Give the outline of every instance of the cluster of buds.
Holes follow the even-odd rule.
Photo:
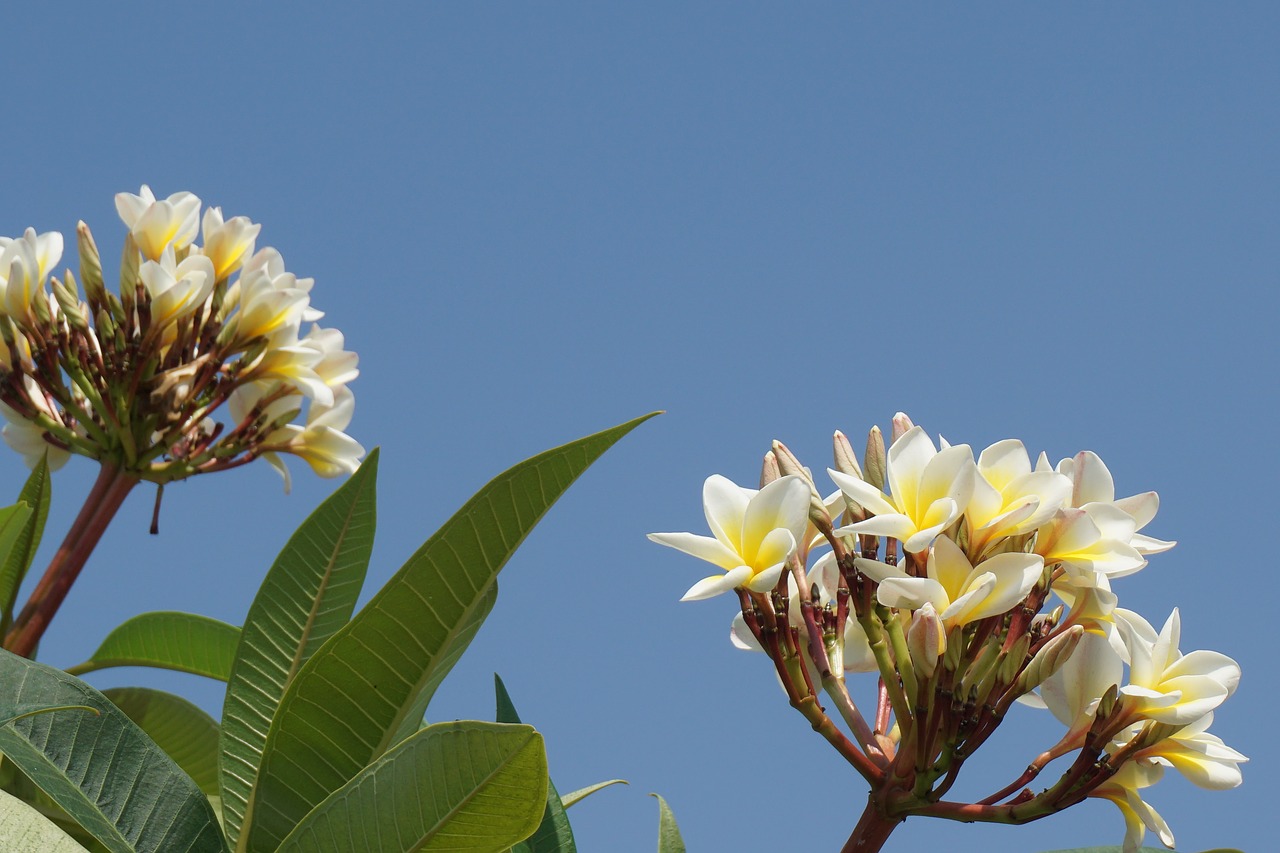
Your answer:
[[[1171,766],[1205,788],[1229,788],[1241,783],[1239,764],[1247,759],[1207,732],[1214,710],[1237,688],[1241,669],[1230,657],[1207,650],[1181,654],[1178,611],[1158,631],[1141,616],[1119,606],[1111,581],[1143,569],[1149,556],[1175,545],[1138,532],[1155,516],[1159,499],[1153,491],[1116,500],[1112,476],[1097,454],[1086,451],[1052,465],[1043,452],[1034,465],[1020,440],[999,441],[975,456],[968,445],[937,444],[900,412],[887,450],[880,428],[872,428],[861,464],[844,434],[835,433],[832,479],[839,489],[824,499],[808,469],[779,441],[766,456],[759,490],[741,488],[722,476],[708,478],[703,506],[713,537],[684,533],[652,533],[650,539],[711,562],[722,570],[692,585],[686,601],[734,591],[742,604],[731,634],[736,645],[767,652],[792,704],[871,783],[871,799],[860,827],[891,826],[911,815],[1017,824],[1042,818],[1094,796],[1117,804],[1126,820],[1125,851],[1137,850],[1148,828],[1172,847],[1170,828],[1139,794]],[[1015,702],[1049,708],[1068,731],[1005,788],[973,804],[945,800],[966,760],[990,737]],[[875,700],[860,707],[846,684],[846,673],[877,673]],[[1073,753],[1059,779],[1037,794],[1027,787],[1046,765]],[[827,715],[834,705],[844,729]]]
[[[199,473],[233,468],[262,456],[290,480],[279,453],[301,456],[322,477],[352,472],[365,451],[344,432],[353,414],[354,398],[347,385],[358,375],[356,354],[344,350],[340,331],[305,325],[323,316],[309,304],[313,280],[287,272],[281,254],[273,248],[254,249],[260,226],[241,216],[225,220],[219,207],[202,210],[200,198],[183,191],[159,201],[145,184],[138,195],[121,193],[115,206],[129,232],[124,240],[118,294],[106,289],[99,251],[86,224],[78,224],[79,284],[69,268],[60,279],[54,273],[63,253],[62,234],[28,231],[18,239],[0,238],[0,409],[6,421],[4,440],[33,464],[46,455],[53,468],[75,453],[99,460],[140,479],[162,484]]]

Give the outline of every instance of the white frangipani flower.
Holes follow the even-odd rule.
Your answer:
[[[238,216],[224,222],[220,207],[210,207],[205,212],[202,222],[204,244],[199,251],[213,262],[216,278],[221,281],[240,268],[254,253],[255,241],[262,225],[253,223],[247,217]]]
[[[1117,623],[1130,657],[1129,684],[1120,689],[1125,712],[1136,719],[1147,719],[1174,725],[1187,725],[1209,713],[1233,693],[1241,676],[1240,666],[1230,657],[1214,651],[1198,650],[1183,656],[1178,649],[1180,638],[1180,615],[1176,607],[1153,642],[1149,638],[1154,629],[1142,617],[1128,611],[1116,610],[1122,619]]]
[[[189,192],[178,192],[163,200],[157,200],[150,188],[143,184],[138,195],[119,193],[115,198],[117,212],[132,234],[135,242],[143,257],[157,262],[167,248],[182,249],[190,245],[198,235],[200,199]]]
[[[970,526],[970,547],[975,553],[987,543],[1000,538],[1032,532],[1049,520],[1059,508],[1065,505],[1071,494],[1071,481],[1064,475],[1051,471],[1033,471],[1029,456],[1022,442],[1013,438],[992,444],[979,455],[973,494],[966,510]]]
[[[938,537],[929,553],[926,577],[912,577],[899,567],[858,557],[856,563],[859,570],[878,582],[877,598],[883,606],[915,611],[927,602],[931,603],[948,629],[1007,612],[1026,597],[1043,573],[1044,563],[1039,555],[1020,553],[1003,553],[983,561],[975,568],[962,551],[949,537]]]
[[[1129,761],[1125,763],[1111,778],[1091,792],[1088,796],[1109,799],[1120,809],[1126,824],[1126,833],[1122,849],[1123,853],[1137,853],[1148,829],[1157,833],[1162,843],[1171,850],[1175,843],[1174,835],[1165,821],[1152,807],[1143,800],[1138,792],[1158,782],[1163,774],[1163,768],[1156,764]]]
[[[935,537],[959,518],[969,504],[977,474],[971,450],[968,445],[950,446],[939,452],[922,428],[913,425],[894,442],[887,454],[886,475],[890,491],[889,496],[857,477],[829,468],[828,473],[847,497],[875,515],[862,521],[840,528],[836,533],[887,536],[901,541],[906,552],[914,553],[926,550]]]
[[[174,254],[171,248],[165,250],[158,261],[146,260],[139,269],[139,277],[150,297],[151,324],[155,327],[164,328],[191,314],[204,304],[211,294],[215,283],[213,263],[206,257],[195,255],[190,256],[180,263],[175,263]]]
[[[33,228],[27,228],[22,237],[16,239],[0,238],[0,287],[3,293],[3,312],[22,324],[30,322],[32,310],[31,306],[33,298],[43,298],[43,290],[46,280],[61,258],[64,246],[62,234],[55,232],[48,232],[38,235]]]
[[[1123,662],[1105,636],[1087,632],[1081,638],[1065,664],[1041,684],[1039,691],[1043,706],[1048,708],[1058,720],[1069,728],[1064,741],[1083,736],[1092,725],[1098,704],[1103,694],[1112,687],[1117,687],[1123,682]],[[1023,704],[1038,704],[1033,700]]]
[[[28,467],[34,468],[46,454],[50,471],[60,469],[70,457],[69,451],[48,442],[44,437],[45,431],[35,422],[24,417],[4,403],[0,403],[0,414],[6,422],[1,432],[5,443],[21,455]],[[51,418],[56,416],[47,406],[41,393],[30,376],[23,376],[30,400]]]
[[[741,586],[756,592],[766,592],[776,586],[789,558],[796,549],[808,522],[810,486],[801,476],[791,475],[775,480],[758,491],[738,486],[723,476],[713,475],[705,481],[703,494],[704,510],[714,538],[687,533],[652,533],[648,539],[718,565],[725,572],[702,579],[688,590],[682,600],[706,599]]]
[[[1160,540],[1136,532],[1146,526],[1154,517],[1159,507],[1159,498],[1156,492],[1150,491],[1120,499],[1115,498],[1114,482],[1111,473],[1098,455],[1091,451],[1082,451],[1072,458],[1065,458],[1058,463],[1056,470],[1072,480],[1070,506],[1088,509],[1101,505],[1111,506],[1128,514],[1135,523],[1134,531],[1126,542],[1141,554],[1159,553],[1171,549],[1177,542]],[[1047,457],[1037,463],[1037,470],[1048,469]]]
[[[1221,739],[1207,731],[1213,720],[1213,714],[1209,713],[1164,739],[1135,753],[1134,760],[1150,760],[1173,767],[1194,784],[1205,789],[1224,790],[1239,786],[1242,782],[1242,775],[1238,765],[1250,759],[1226,745]]]
[[[1135,523],[1126,513],[1112,506],[1095,504],[1086,509],[1066,508],[1060,510],[1036,532],[1034,551],[1042,556],[1046,564],[1062,563],[1078,586],[1097,585],[1099,576],[1111,578],[1124,576],[1139,571],[1147,562],[1128,542]]]

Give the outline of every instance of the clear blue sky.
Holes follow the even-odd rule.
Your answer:
[[[9,93],[0,234],[73,228],[84,217],[112,255],[123,235],[111,196],[147,182],[161,195],[184,189],[255,221],[297,274],[315,276],[314,300],[362,357],[353,435],[384,450],[374,586],[490,475],[534,452],[659,407],[670,412],[627,439],[573,489],[503,574],[498,608],[438,700],[436,719],[491,715],[491,672],[501,672],[522,715],[547,735],[554,778],[563,791],[616,775],[632,780],[573,809],[584,851],[647,851],[656,843],[655,790],[669,798],[692,850],[838,849],[864,803],[864,789],[784,702],[764,659],[729,647],[730,601],[677,603],[702,567],[643,539],[648,530],[702,530],[700,483],[711,472],[748,483],[775,436],[821,469],[832,429],[859,433],[901,409],[956,443],[1018,437],[1056,459],[1089,447],[1109,463],[1122,494],[1158,489],[1164,505],[1148,533],[1181,542],[1117,591],[1156,624],[1181,605],[1186,648],[1216,648],[1240,660],[1245,679],[1213,729],[1252,759],[1239,790],[1204,794],[1172,775],[1149,794],[1190,852],[1217,845],[1267,850],[1276,789],[1274,504],[1280,175],[1280,16],[1274,3],[900,6],[835,4],[225,4],[25,5],[8,13],[0,63]],[[84,659],[111,627],[143,609],[186,609],[239,623],[265,570],[290,531],[333,486],[296,469],[293,496],[264,465],[169,488],[159,537],[146,536],[152,494],[133,494],[46,640],[41,658],[65,666]],[[910,822],[889,849],[1030,850],[1121,841],[1123,822],[1110,804],[1090,804],[1024,829]],[[1053,725],[1028,711],[1006,726],[1023,732],[987,746],[968,793],[981,796],[1011,778],[1052,738]],[[92,478],[91,464],[77,459],[57,476],[49,539],[58,539]],[[94,682],[163,685],[219,709],[219,690],[198,680],[115,671]],[[0,475],[15,495],[24,469],[6,453]]]

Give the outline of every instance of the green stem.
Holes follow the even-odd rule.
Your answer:
[[[24,657],[31,656],[48,626],[110,522],[131,490],[140,480],[135,474],[120,469],[110,462],[103,462],[99,475],[83,507],[31,596],[4,639],[3,648]]]

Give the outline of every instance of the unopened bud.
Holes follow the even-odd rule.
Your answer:
[[[764,455],[759,484],[761,488],[778,479],[782,476],[777,458],[774,453],[771,451]]]
[[[914,612],[906,637],[908,649],[916,673],[923,678],[931,678],[936,669],[938,660],[946,653],[948,646],[945,627],[932,604],[928,602]]]
[[[1023,695],[1033,690],[1061,669],[1077,646],[1085,632],[1083,626],[1075,625],[1053,638],[1042,647],[1018,677],[1013,689],[1015,696]]]
[[[284,414],[272,420],[264,432],[267,436],[279,429],[293,422],[301,413],[301,408],[296,408],[288,411]]]
[[[821,495],[818,491],[810,470],[801,463],[798,459],[781,441],[773,440],[772,451],[776,458],[780,469],[784,475],[795,475],[803,477],[810,487],[810,498],[809,517],[814,526],[821,531],[830,531],[832,527],[832,519]]]
[[[105,288],[99,251],[88,226],[81,220],[77,225],[77,240],[80,263],[80,277],[84,284],[86,294],[91,305],[96,307],[105,303]]]
[[[30,305],[30,309],[37,322],[42,326],[48,326],[51,322],[51,315],[48,296],[46,292],[42,290],[37,290],[31,294]]]
[[[833,437],[833,445],[834,465],[835,469],[843,473],[863,479],[863,474],[853,449],[848,439],[842,432],[837,430]]]
[[[52,290],[60,310],[70,326],[81,331],[87,331],[88,327],[86,319],[80,308],[80,304],[73,290],[74,284],[70,271],[67,271],[67,278],[71,283],[70,288],[56,277],[51,279]]]
[[[899,438],[915,426],[909,417],[904,412],[899,412],[893,417],[892,424],[892,442],[896,442]]]
[[[943,665],[949,671],[953,672],[957,670],[964,651],[963,632],[963,626],[956,626],[950,631],[946,640],[946,649],[944,654]]]
[[[1030,645],[1031,639],[1028,634],[1023,634],[1017,638],[1008,650],[1000,664],[999,679],[1002,684],[1008,684],[1014,681],[1023,667]]]
[[[136,243],[131,233],[127,233],[125,238],[121,261],[120,282],[120,289],[121,297],[131,301],[134,292],[139,282],[140,253]]]
[[[1113,713],[1116,707],[1119,696],[1119,689],[1118,685],[1111,685],[1102,695],[1099,701],[1095,714],[1095,724],[1100,721],[1110,717]]]
[[[864,480],[868,483],[883,491],[885,483],[886,459],[886,450],[883,436],[878,426],[873,426],[869,432],[864,459],[865,471]]]

